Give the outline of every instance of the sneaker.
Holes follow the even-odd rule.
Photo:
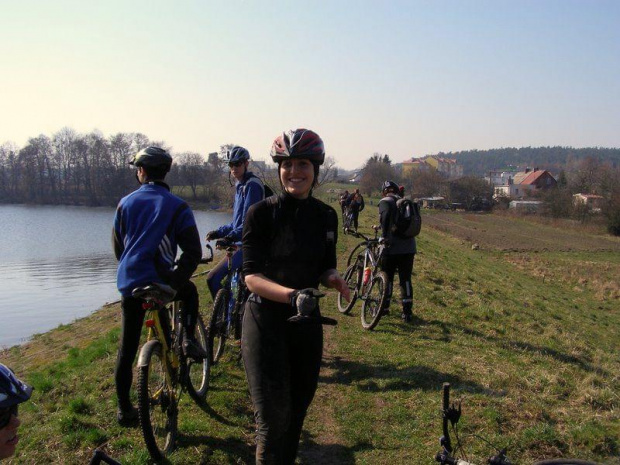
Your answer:
[[[124,427],[130,427],[137,426],[139,422],[139,417],[137,408],[132,406],[129,410],[123,410],[120,408],[117,409],[117,420],[119,424]]]
[[[208,357],[208,355],[204,349],[199,344],[194,337],[186,337],[183,343],[183,349],[185,356],[193,359],[198,362],[202,361]]]
[[[413,318],[413,317],[412,313],[402,313],[401,318],[405,323],[411,323]]]

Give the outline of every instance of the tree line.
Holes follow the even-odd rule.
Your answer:
[[[166,181],[176,193],[196,203],[228,207],[232,204],[234,179],[229,178],[226,162],[221,155],[234,144],[220,145],[219,151],[209,153],[206,157],[197,152],[174,153],[165,141],[152,140],[140,132],[118,133],[107,137],[97,130],[82,135],[67,126],[51,136],[41,135],[29,139],[27,145],[21,148],[9,142],[0,145],[0,203],[64,204],[94,206],[115,206],[122,197],[137,187],[134,170],[127,164],[132,156],[150,144],[170,150],[174,161]],[[279,186],[276,169],[261,163],[255,163],[249,167],[273,188]],[[327,157],[320,173],[319,184],[331,181],[337,174],[334,158]]]

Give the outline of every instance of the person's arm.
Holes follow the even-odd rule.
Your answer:
[[[235,228],[233,228],[225,235],[234,241],[240,241],[242,237],[243,227],[248,210],[252,205],[264,199],[264,188],[262,184],[257,178],[252,178],[245,185],[243,209],[241,213],[242,222]]]
[[[120,226],[122,216],[121,211],[119,206],[116,211],[112,233],[112,243],[115,256],[118,262],[124,250],[124,242],[122,238],[120,233],[121,225]]]
[[[379,211],[381,230],[382,228],[381,236],[386,239],[390,237],[391,223],[392,222],[391,207],[392,199],[387,199],[385,200],[381,200],[379,204]]]
[[[195,221],[193,214],[188,206],[178,219],[179,229],[176,235],[177,239],[177,243],[182,252],[173,271],[169,284],[175,289],[177,289],[191,278],[202,258],[202,248],[198,230]]]
[[[360,195],[360,205],[359,212],[363,211],[363,210],[365,206],[365,204],[363,196]]]
[[[286,303],[290,303],[291,295],[295,290],[295,289],[283,286],[268,278],[261,273],[246,275],[245,280],[246,285],[250,291],[262,297],[275,302]]]
[[[324,272],[320,279],[321,284],[326,287],[334,289],[341,293],[347,302],[350,301],[350,290],[345,280],[340,276],[339,272],[335,269],[329,269]]]

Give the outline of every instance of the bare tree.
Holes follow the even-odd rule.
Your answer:
[[[204,158],[199,153],[193,152],[185,152],[175,156],[175,161],[178,166],[179,180],[183,186],[188,185],[192,192],[193,199],[197,199],[197,187],[204,182],[206,169]]]

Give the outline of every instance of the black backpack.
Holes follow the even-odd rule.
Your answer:
[[[399,198],[398,200],[394,199],[396,204],[394,220],[392,228],[393,234],[405,238],[413,238],[420,234],[421,226],[421,218],[419,205],[407,198]]]
[[[263,185],[264,189],[264,199],[268,198],[274,195],[275,193],[271,187],[267,184],[259,177],[253,174],[250,177],[250,179],[255,178],[260,181]],[[245,194],[245,188],[247,187],[247,183],[243,186],[244,192],[244,196]]]

